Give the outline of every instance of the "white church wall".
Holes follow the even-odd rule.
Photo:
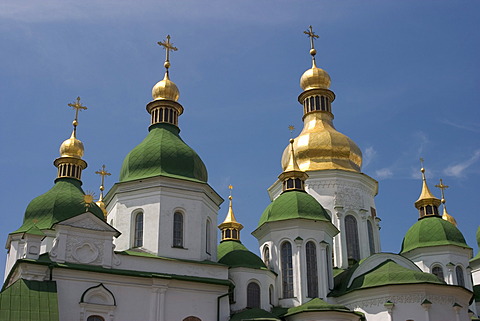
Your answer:
[[[217,234],[215,228],[217,220],[217,213],[222,200],[208,185],[181,180],[162,177],[156,177],[139,181],[117,184],[106,197],[108,214],[108,223],[112,222],[114,227],[118,229],[122,234],[115,242],[118,251],[125,250],[133,247],[134,223],[135,219],[134,214],[140,211],[144,213],[143,249],[160,256],[196,260],[216,260],[216,254]],[[173,241],[173,216],[177,211],[183,215],[183,244],[174,246]],[[209,251],[207,251],[206,230],[206,223],[209,219],[211,223]]]
[[[195,316],[203,320],[216,320],[218,298],[228,292],[228,286],[224,286],[193,282],[154,278],[143,278],[101,273],[95,273],[62,269],[54,269],[53,275],[57,283],[57,288],[59,303],[60,320],[86,320],[89,315],[97,314],[108,320],[147,320],[158,321],[181,320],[189,316]],[[116,306],[112,307],[105,303],[97,301],[97,304],[104,305],[103,310],[99,310],[94,303],[81,304],[82,295],[90,288],[99,286],[101,284],[110,291],[115,299]],[[221,320],[228,320],[228,301],[220,300],[221,308]]]
[[[277,302],[275,294],[275,286],[276,278],[275,274],[269,271],[264,270],[239,267],[229,269],[229,275],[235,286],[234,291],[234,302],[230,308],[233,313],[247,308],[247,287],[250,282],[257,283],[260,287],[260,307],[266,311],[270,311],[272,307],[277,305]],[[269,290],[271,285],[274,288],[272,301],[270,299]]]
[[[469,320],[468,313],[468,303],[471,297],[471,293],[461,288],[456,287],[440,286],[425,284],[413,284],[411,285],[392,285],[360,290],[345,294],[341,297],[335,298],[336,303],[344,305],[351,309],[364,313],[368,321],[403,320],[409,320],[454,321],[454,320],[465,321]],[[458,311],[458,320],[457,317],[457,312],[454,308],[455,303],[462,306]],[[431,305],[426,304],[422,305],[425,299],[431,302]],[[429,319],[426,316],[428,311]]]
[[[326,260],[325,252],[321,251],[327,246],[332,248],[333,236],[338,232],[331,224],[321,221],[316,221],[300,219],[294,219],[267,223],[254,232],[254,236],[258,239],[262,255],[264,255],[264,246],[268,245],[270,249],[270,266],[272,270],[279,274],[276,283],[276,295],[279,299],[279,304],[286,307],[297,306],[307,302],[311,299],[307,297],[307,287],[306,262],[305,246],[307,241],[313,241],[316,247],[319,296],[326,297],[327,290],[324,285],[328,285],[332,283],[332,267]],[[290,243],[292,247],[292,255],[294,296],[291,298],[283,298],[282,279],[281,254],[281,247],[284,242]]]

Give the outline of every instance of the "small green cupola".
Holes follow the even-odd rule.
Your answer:
[[[419,219],[406,233],[402,243],[401,253],[403,254],[418,248],[447,245],[453,245],[465,248],[470,248],[466,243],[464,236],[452,221],[439,215],[438,207],[443,201],[444,205],[444,213],[446,213],[445,200],[443,190],[448,187],[440,179],[440,184],[435,186],[442,190],[442,200],[435,197],[430,191],[427,184],[425,174],[425,170],[422,165],[421,171],[422,173],[422,191],[419,199],[415,202],[415,206],[419,211]]]
[[[278,197],[267,206],[262,215],[258,224],[258,228],[266,222],[279,221],[298,218],[331,222],[330,216],[316,199],[305,191],[305,181],[308,177],[308,174],[300,170],[297,163],[294,148],[294,140],[290,138],[290,146],[291,150],[288,164],[284,171],[278,177],[282,181],[283,191]]]
[[[71,137],[63,142],[60,147],[60,157],[54,161],[54,165],[58,168],[57,175],[54,186],[48,191],[32,200],[27,207],[25,212],[22,226],[12,234],[17,233],[26,232],[34,228],[40,230],[50,229],[57,223],[84,213],[88,211],[92,213],[103,220],[103,212],[93,201],[93,196],[85,194],[81,187],[82,183],[81,178],[82,170],[86,168],[87,164],[82,158],[84,154],[84,147],[82,142],[76,138],[78,122],[78,111],[88,109],[80,103],[80,98],[79,96],[74,104],[67,104],[75,109],[75,118],[73,122],[74,128]]]
[[[169,73],[170,62],[169,53],[177,50],[170,41],[170,36],[167,36],[167,41],[157,43],[166,49],[166,59],[164,65],[166,70],[164,78],[155,85],[152,90],[152,101],[147,104],[146,108],[151,117],[149,132],[146,138],[125,157],[120,173],[120,182],[136,180],[159,176],[163,176],[205,183],[208,178],[206,167],[196,152],[179,137],[178,117],[183,113],[183,106],[177,102],[180,94],[176,84],[170,80]]]
[[[219,263],[225,264],[232,268],[237,267],[241,267],[259,269],[266,269],[264,262],[257,255],[250,251],[241,243],[240,236],[240,231],[243,227],[242,223],[237,222],[233,212],[232,201],[232,195],[230,194],[229,199],[230,200],[228,213],[224,221],[218,227],[221,231],[221,241],[217,248],[217,258]],[[232,187],[230,184],[229,188],[231,191]]]

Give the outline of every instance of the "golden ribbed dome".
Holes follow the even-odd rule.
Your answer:
[[[152,90],[152,96],[154,100],[167,100],[178,101],[180,93],[175,83],[169,79],[168,72],[168,70],[165,74],[164,79],[155,84],[155,85]]]
[[[82,142],[75,137],[75,129],[72,133],[71,137],[63,142],[60,147],[59,151],[60,153],[60,157],[65,157],[82,158],[84,154],[84,146]]]
[[[329,74],[324,70],[316,66],[315,61],[313,61],[312,67],[303,73],[300,80],[300,87],[305,91],[312,89],[327,89],[330,87],[331,81]]]
[[[305,114],[304,123],[304,127],[301,133],[294,141],[294,147],[297,163],[301,171],[308,171],[332,169],[339,169],[358,172],[360,171],[362,162],[362,154],[360,148],[348,137],[335,129],[332,122],[333,116],[331,113],[320,112]],[[282,157],[282,168],[285,170],[288,166],[291,150],[287,145]]]

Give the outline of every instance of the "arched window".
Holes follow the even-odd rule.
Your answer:
[[[205,241],[206,243],[206,253],[210,254],[211,250],[211,223],[209,219],[207,219],[206,224],[206,229],[205,233],[206,237]]]
[[[139,212],[141,213],[136,214],[135,219],[134,241],[133,247],[142,247],[143,245],[143,232],[144,220],[143,213]]]
[[[368,236],[370,253],[371,255],[375,253],[375,246],[374,239],[373,228],[372,224],[370,220],[367,220],[367,224]]]
[[[293,278],[293,274],[292,251],[292,245],[288,242],[284,242],[281,247],[281,255],[282,277],[282,284],[283,298],[289,298],[294,297]]]
[[[182,213],[178,212],[174,212],[173,236],[173,246],[182,248],[183,246],[183,217]]]
[[[94,316],[89,316],[87,319],[87,321],[105,321],[103,317],[96,315],[92,315]]]
[[[247,287],[247,308],[260,308],[260,287],[257,283],[253,282],[250,282]]]
[[[346,241],[347,249],[347,255],[348,259],[353,259],[356,261],[360,261],[360,253],[358,233],[357,224],[355,217],[351,215],[347,215],[345,218]]]
[[[440,280],[444,281],[444,276],[443,269],[442,267],[437,265],[432,268],[431,273],[438,277]]]
[[[456,273],[457,283],[460,286],[465,287],[465,282],[463,270],[461,266],[457,266],[455,270]]]
[[[190,316],[186,318],[181,321],[200,321],[202,320],[198,318],[193,316]]]
[[[317,261],[316,248],[315,244],[311,241],[306,243],[305,251],[306,249],[306,258],[307,280],[307,296],[311,298],[318,297],[318,280]]]
[[[268,246],[264,246],[263,255],[264,263],[268,269],[270,266],[270,253],[269,248]]]

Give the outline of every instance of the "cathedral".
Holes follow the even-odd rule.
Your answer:
[[[303,110],[304,129],[287,143],[281,159],[283,170],[268,189],[271,202],[258,217],[257,227],[251,233],[258,241],[260,257],[242,244],[243,226],[234,213],[234,198],[228,196],[228,213],[218,213],[224,199],[208,183],[207,168],[200,157],[180,136],[179,118],[186,111],[179,101],[179,89],[170,76],[170,52],[176,50],[169,38],[159,44],[166,50],[165,75],[152,89],[152,100],[145,106],[151,120],[146,137],[125,156],[121,170],[112,188],[104,194],[103,179],[110,175],[104,167],[96,173],[102,177],[101,195],[97,201],[82,189],[82,172],[87,167],[78,119],[79,111],[87,109],[79,98],[69,105],[75,112],[72,134],[60,145],[59,156],[54,162],[57,172],[53,187],[27,204],[22,225],[10,233],[6,241],[7,255],[4,283],[0,293],[0,320],[30,321],[216,321],[280,320],[289,321],[457,321],[476,320],[480,312],[480,253],[475,254],[447,211],[443,190],[447,187],[440,181],[441,198],[433,195],[422,163],[417,200],[411,200],[418,212],[418,219],[405,234],[399,254],[381,253],[380,218],[375,205],[379,182],[362,172],[362,152],[353,140],[340,132],[334,127],[335,99],[329,74],[317,66],[314,42],[317,36],[310,27],[305,33],[310,39],[311,67],[300,76],[299,108]],[[480,228],[476,236],[480,245]]]

